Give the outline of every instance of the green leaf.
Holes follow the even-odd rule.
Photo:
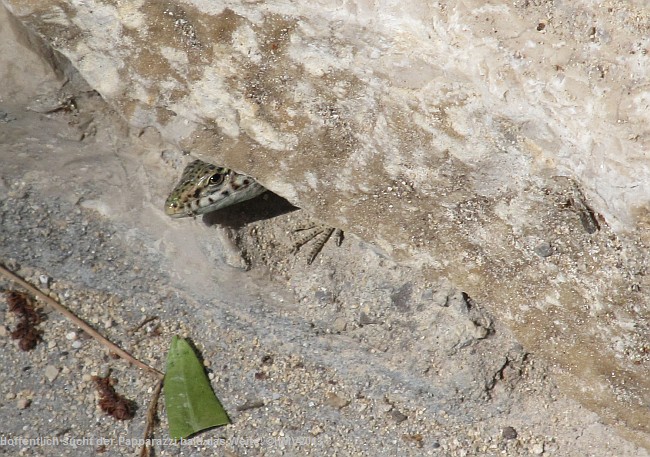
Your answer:
[[[164,382],[164,392],[170,437],[174,439],[186,438],[193,434],[205,429],[229,424],[230,420],[218,399],[213,392],[203,367],[192,348],[184,339],[174,336],[172,340],[167,359],[167,367]]]

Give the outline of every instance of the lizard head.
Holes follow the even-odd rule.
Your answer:
[[[236,172],[230,169],[213,165],[199,160],[196,160],[187,165],[183,172],[179,182],[174,188],[167,199],[165,205],[165,213],[170,216],[176,218],[199,215],[220,209],[255,197],[267,190],[251,177]]]

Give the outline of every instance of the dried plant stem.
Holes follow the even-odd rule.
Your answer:
[[[138,360],[106,338],[64,306],[48,296],[35,287],[5,268],[4,266],[0,265],[0,274],[9,280],[16,283],[25,289],[38,299],[44,302],[63,315],[69,320],[110,350],[113,353],[157,377],[160,381],[164,378],[164,374],[152,367]]]
[[[152,437],[155,424],[157,408],[158,403],[163,384],[162,378],[157,384],[152,396],[147,412],[146,426],[145,428],[144,441],[145,443],[141,449],[140,457],[146,457],[149,453],[149,448],[146,443],[148,439]]]

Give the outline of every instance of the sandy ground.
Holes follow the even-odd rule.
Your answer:
[[[197,220],[170,220],[163,214],[162,203],[189,157],[161,142],[156,131],[131,132],[94,92],[73,83],[63,84],[39,58],[16,42],[4,15],[0,13],[0,232],[0,262],[59,299],[94,326],[142,360],[162,370],[171,335],[178,334],[191,338],[203,356],[213,387],[234,423],[199,435],[213,443],[157,444],[156,455],[538,455],[643,456],[649,453],[624,439],[617,431],[558,391],[553,382],[553,370],[530,354],[476,302],[443,279],[422,277],[418,272],[399,265],[353,235],[348,235],[340,248],[330,242],[313,265],[306,266],[304,250],[292,256],[293,228],[309,218],[272,194]],[[0,453],[10,455],[135,455],[154,381],[148,374],[110,357],[99,345],[54,313],[47,310],[42,342],[31,352],[21,352],[8,334],[17,322],[0,300]],[[91,377],[111,369],[119,390],[138,404],[136,419],[119,423],[98,410]],[[163,413],[155,437],[166,439],[166,424]],[[13,288],[7,281],[0,281],[1,289]]]

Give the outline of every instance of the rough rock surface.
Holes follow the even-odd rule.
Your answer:
[[[524,347],[557,367],[560,384],[591,409],[647,444],[649,391],[648,306],[647,292],[648,162],[644,152],[650,143],[647,73],[650,67],[648,10],[643,2],[602,2],[596,9],[591,2],[470,1],[458,2],[341,3],[173,2],[82,2],[2,0],[15,15],[70,59],[86,80],[134,126],[156,128],[179,148],[251,174],[272,190],[316,216],[359,235],[429,278],[447,277],[509,327]]]

